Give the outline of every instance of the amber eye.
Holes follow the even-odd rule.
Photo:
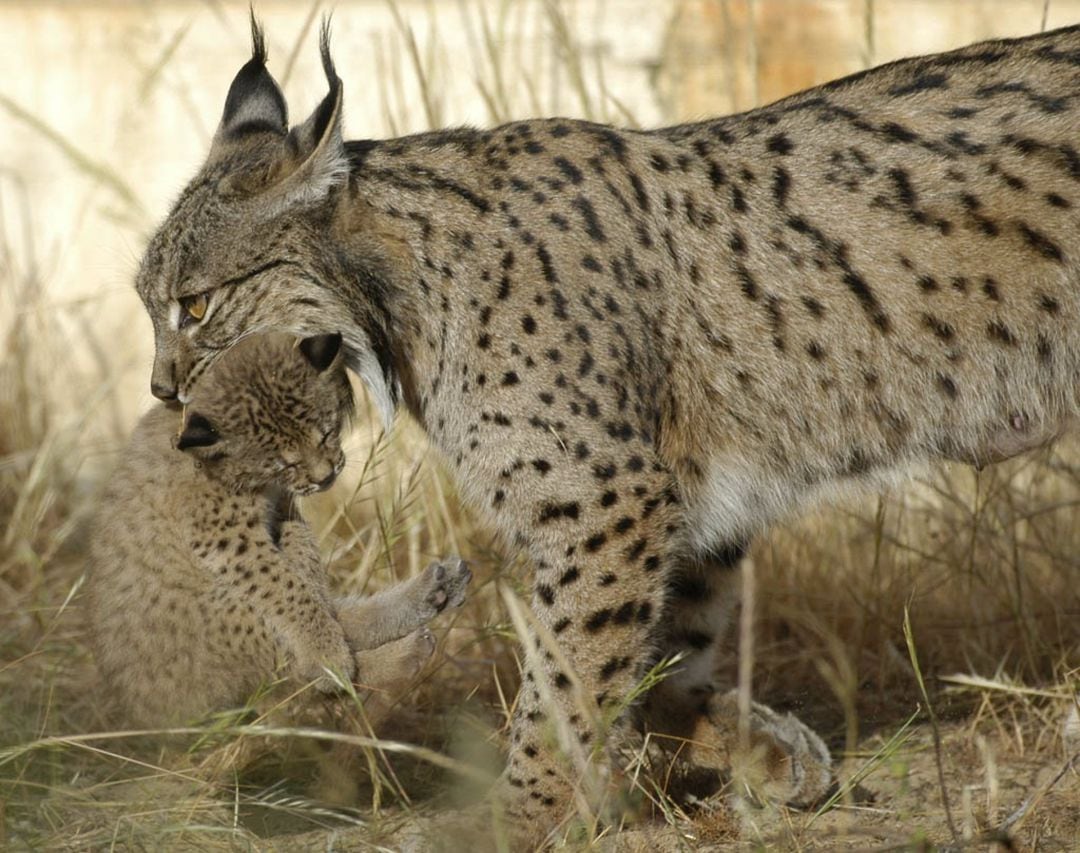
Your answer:
[[[178,300],[183,313],[180,319],[180,324],[181,328],[191,323],[200,321],[205,315],[208,305],[208,297],[206,293],[202,293],[194,296],[182,297]]]

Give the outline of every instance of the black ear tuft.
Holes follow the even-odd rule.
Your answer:
[[[341,81],[337,73],[330,50],[331,15],[325,15],[320,30],[319,48],[321,61],[328,84],[329,91],[308,121],[310,128],[307,134],[316,145],[321,140],[335,117],[340,97]]]
[[[233,80],[228,93],[218,134],[237,138],[251,132],[268,131],[283,134],[287,132],[288,126],[286,102],[278,86],[266,68],[267,51],[263,31],[252,10],[251,17],[252,41],[252,57],[241,69]]]
[[[342,82],[336,71],[330,50],[330,34],[331,18],[327,14],[323,19],[320,31],[319,49],[321,61],[328,86],[328,92],[310,117],[302,124],[292,130],[292,142],[300,153],[306,156],[319,147],[332,125],[340,119],[340,104],[342,92]]]
[[[183,430],[176,443],[176,449],[183,451],[190,448],[205,447],[213,445],[220,441],[220,436],[208,419],[198,413],[192,413],[188,418]]]
[[[340,350],[342,342],[342,336],[337,333],[306,338],[300,342],[299,347],[305,358],[317,372],[321,373],[328,369],[334,362]]]
[[[328,14],[323,17],[320,32],[319,48],[321,61],[330,90],[334,91],[340,83],[331,54],[330,49],[331,23],[332,15]]]
[[[253,6],[249,6],[249,11],[252,45],[252,58],[265,65],[268,55],[265,42],[264,30],[255,15]]]

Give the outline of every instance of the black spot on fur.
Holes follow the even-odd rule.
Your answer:
[[[905,84],[895,86],[889,89],[889,95],[897,97],[923,92],[930,90],[948,88],[948,78],[946,74],[939,72],[931,72],[921,71],[911,81]]]
[[[580,505],[576,502],[569,502],[565,503],[548,503],[543,505],[540,512],[538,521],[542,524],[547,523],[562,518],[567,518],[573,520],[577,520],[580,513]]]
[[[1045,235],[1026,224],[1021,222],[1018,227],[1027,244],[1035,250],[1043,257],[1062,263],[1064,259],[1061,249]]]
[[[954,338],[955,332],[952,326],[939,318],[929,314],[923,314],[923,325],[932,332],[935,336],[944,341],[949,341]]]
[[[536,250],[537,256],[541,264],[544,278],[548,283],[555,283],[559,281],[558,277],[552,263],[552,257],[544,244],[539,244]]]
[[[643,183],[638,175],[634,172],[629,172],[629,177],[634,193],[636,202],[639,208],[644,212],[648,212],[650,208],[650,201]]]
[[[824,316],[824,307],[818,300],[812,297],[804,296],[800,298],[802,303],[810,315],[819,319]]]
[[[1014,346],[1017,342],[1011,330],[999,321],[995,320],[989,323],[987,327],[987,334],[990,339],[1009,346]]]
[[[938,374],[937,380],[939,389],[950,399],[954,400],[958,397],[959,392],[954,380],[946,374]]]
[[[594,633],[602,628],[611,620],[612,612],[610,608],[605,608],[594,612],[588,616],[584,624],[586,630]]]
[[[565,178],[575,185],[580,184],[583,180],[583,175],[579,168],[576,166],[565,157],[560,156],[555,158],[553,162]]]
[[[571,204],[580,214],[584,221],[587,235],[595,241],[601,243],[606,242],[607,238],[600,224],[599,218],[591,202],[583,195],[579,195]]]
[[[1044,294],[1039,297],[1039,307],[1044,311],[1050,314],[1057,314],[1060,309],[1060,304],[1057,299]]]
[[[786,135],[781,132],[770,137],[767,142],[766,147],[769,152],[781,155],[787,155],[794,149],[794,145]]]
[[[746,298],[751,301],[756,301],[759,297],[759,292],[757,284],[754,278],[746,267],[742,264],[738,264],[735,269],[736,275],[743,293]]]
[[[775,201],[779,207],[785,207],[792,182],[790,174],[785,168],[779,166],[774,169],[773,176],[773,193]]]

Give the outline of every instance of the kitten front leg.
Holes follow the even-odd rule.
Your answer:
[[[358,650],[373,649],[391,641],[404,637],[422,627],[445,609],[458,607],[464,602],[466,589],[471,579],[471,571],[463,560],[455,557],[432,563],[424,572],[390,588],[370,596],[355,595],[338,598],[335,603],[339,619],[351,646]]]
[[[243,506],[237,502],[231,508],[240,518],[234,525],[245,532],[230,542],[223,538],[199,552],[219,584],[228,587],[228,596],[236,605],[261,615],[288,658],[290,675],[301,681],[314,681],[321,690],[331,692],[337,689],[335,681],[326,674],[326,668],[349,680],[355,674],[355,661],[328,594],[326,574],[309,528],[301,521],[290,521],[274,536],[265,522],[265,508],[259,501]]]

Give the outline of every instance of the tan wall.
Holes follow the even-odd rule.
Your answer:
[[[338,0],[334,18],[335,53],[346,88],[346,127],[352,137],[422,130],[429,124],[482,124],[538,113],[560,113],[651,125],[735,110],[900,55],[948,48],[983,37],[1031,32],[1039,29],[1043,0],[580,0],[564,3],[565,31],[540,0],[399,0],[397,22],[384,0]],[[246,2],[0,2],[0,311],[25,310],[29,302],[18,286],[34,274],[47,290],[47,310],[59,328],[60,353],[75,353],[74,363],[57,358],[59,391],[82,405],[87,393],[105,379],[118,382],[126,418],[145,405],[151,331],[130,286],[143,239],[205,152],[229,81],[247,54]],[[269,33],[272,65],[298,118],[324,94],[307,3],[264,0],[256,5]],[[1050,6],[1050,26],[1080,20],[1080,0],[1055,0]]]

